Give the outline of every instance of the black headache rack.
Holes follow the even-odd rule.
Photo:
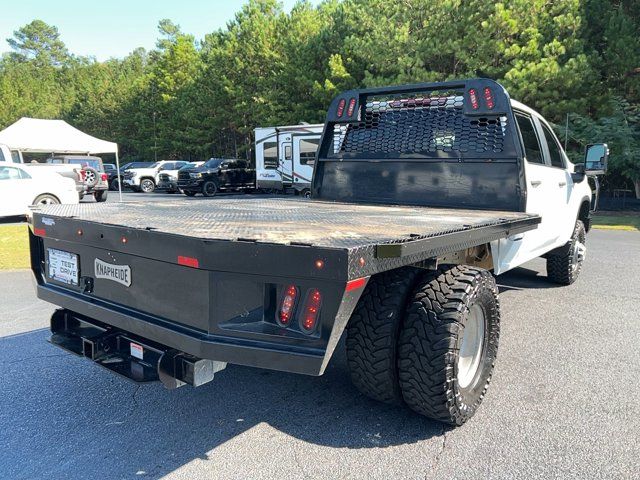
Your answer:
[[[500,84],[488,79],[471,80],[421,84],[348,91],[336,97],[329,108],[313,181],[314,198],[369,203],[416,205],[451,208],[469,208],[511,211],[525,211],[525,191],[522,149],[508,93]]]
[[[131,204],[51,205],[34,211],[30,234],[32,267],[37,283],[38,297],[64,309],[52,318],[52,342],[135,380],[153,379],[199,384],[226,363],[231,363],[315,375],[323,373],[365,285],[371,275],[503,238],[535,228],[540,218],[521,213],[344,204],[279,198],[275,199],[220,199],[213,210],[207,202],[196,202],[187,210],[176,208],[176,203]],[[77,282],[69,284],[52,277],[50,255],[72,254],[77,264]],[[311,331],[302,330],[302,306],[314,290],[322,294],[317,322]],[[293,285],[298,293],[292,324],[284,325],[276,319],[286,290]],[[128,268],[129,276],[106,279],[99,263]],[[132,343],[140,346],[146,355],[143,360],[132,355]]]

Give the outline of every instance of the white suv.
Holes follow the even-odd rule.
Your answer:
[[[159,181],[159,172],[166,170],[177,170],[189,162],[183,161],[164,160],[156,162],[146,168],[128,169],[123,175],[123,182],[124,186],[128,187],[135,191],[139,192],[150,193],[154,191]]]

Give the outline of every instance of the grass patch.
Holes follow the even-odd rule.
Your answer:
[[[603,214],[597,214],[593,216],[593,227],[599,229],[625,230],[628,231],[640,231],[640,214],[634,214],[627,215]]]
[[[29,268],[30,262],[29,256],[28,229],[27,224],[23,225],[14,225],[4,226],[0,225],[0,270],[15,269],[22,269]]]

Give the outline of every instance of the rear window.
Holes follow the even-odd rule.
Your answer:
[[[97,160],[74,159],[69,159],[68,162],[70,164],[79,165],[83,167],[89,167],[98,171],[103,171],[101,162]]]

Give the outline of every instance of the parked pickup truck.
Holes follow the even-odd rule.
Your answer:
[[[145,168],[130,168],[125,171],[123,175],[123,185],[137,192],[152,193],[158,184],[160,171],[169,170],[175,170],[184,167],[188,162],[184,161],[164,160],[153,163]]]
[[[180,170],[185,169],[189,169],[199,167],[205,163],[204,161],[199,161],[195,162],[189,162],[182,166],[177,166],[172,169],[166,169],[160,172],[158,176],[158,180],[157,189],[164,189],[168,193],[174,193],[179,191],[178,186],[178,178]]]
[[[211,197],[222,191],[243,191],[255,189],[255,169],[250,168],[247,161],[239,159],[234,159],[212,158],[200,166],[196,166],[182,169],[178,172],[178,187],[182,192],[188,196],[194,196],[199,193],[206,197]]]
[[[591,193],[585,165],[571,165],[547,122],[533,110],[511,100],[502,86],[487,79],[347,91],[337,97],[330,106],[314,168],[311,199],[277,198],[219,199],[215,204],[193,203],[187,210],[169,202],[40,207],[33,214],[30,239],[32,266],[40,298],[60,306],[51,319],[52,343],[137,381],[159,380],[169,388],[207,383],[229,363],[321,376],[345,330],[348,365],[353,382],[366,395],[386,403],[404,403],[420,414],[458,426],[474,415],[486,393],[497,355],[500,325],[498,290],[494,277],[533,258],[545,256],[550,280],[567,285],[577,280],[585,257],[585,234],[589,227]],[[590,145],[586,165],[604,171],[608,154],[606,145]]]

